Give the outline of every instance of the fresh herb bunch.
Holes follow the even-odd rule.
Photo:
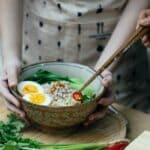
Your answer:
[[[25,127],[25,123],[16,118],[16,116],[11,114],[11,115],[8,116],[8,119],[6,123],[0,121],[0,150],[22,150],[39,149],[41,144],[43,144],[39,142],[31,139],[26,138],[22,138],[22,134],[21,132],[24,127]]]
[[[126,147],[128,143],[127,142],[117,143],[111,146],[107,143],[94,143],[76,144],[45,144],[35,140],[27,138],[23,138],[21,132],[25,126],[25,123],[16,118],[16,116],[11,114],[11,115],[8,116],[8,120],[6,123],[1,121],[0,124],[0,150],[122,150]]]

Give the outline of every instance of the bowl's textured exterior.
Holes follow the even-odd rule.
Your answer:
[[[96,100],[94,100],[90,102],[82,105],[82,104],[77,106],[67,107],[56,107],[58,108],[50,107],[45,107],[36,105],[22,101],[22,106],[31,122],[32,124],[32,122],[42,126],[53,128],[64,128],[74,126],[84,122],[88,115],[92,113],[96,108],[97,104]]]
[[[80,105],[64,107],[53,107],[41,106],[33,104],[23,100],[22,97],[20,97],[16,90],[17,89],[11,89],[12,92],[20,101],[23,109],[26,113],[27,117],[31,123],[36,124],[42,127],[51,128],[56,128],[56,129],[60,128],[60,129],[69,127],[77,125],[85,121],[88,116],[96,109],[97,105],[97,101],[98,97],[102,94],[103,88],[103,86],[97,98],[91,101]],[[26,73],[28,70],[31,71],[31,69],[27,67],[26,69]],[[101,83],[100,79],[97,80]],[[34,68],[33,65],[31,68]],[[38,64],[34,66],[38,66]],[[85,66],[80,65],[83,67]],[[43,63],[42,66],[43,68]],[[81,69],[83,69],[82,67]]]

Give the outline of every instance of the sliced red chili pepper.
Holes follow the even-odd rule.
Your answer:
[[[106,150],[124,150],[127,146],[129,144],[126,140],[125,142],[122,142],[116,143],[108,147]]]
[[[81,92],[74,92],[72,96],[73,96],[73,99],[77,101],[81,101],[83,98],[83,96]]]

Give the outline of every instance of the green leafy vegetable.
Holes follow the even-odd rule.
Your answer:
[[[39,83],[39,84],[50,83],[53,81],[58,81],[62,80],[71,82],[71,80],[67,77],[62,77],[51,72],[44,70],[41,69],[36,72],[31,76],[25,79],[27,81],[35,81]]]
[[[9,115],[8,117],[8,121],[5,123],[1,121],[0,124],[0,150],[39,150],[43,149],[48,150],[104,150],[102,149],[106,148],[107,144],[96,143],[80,144],[45,144],[35,140],[27,138],[23,138],[21,132],[22,130],[25,126],[24,122],[23,122],[19,120],[13,115]]]
[[[82,103],[86,103],[91,101],[91,99],[93,99],[97,96],[94,94],[91,96],[89,96],[85,94],[84,96],[83,94],[83,98]]]
[[[31,148],[30,149],[36,148],[34,149],[39,149],[41,144],[43,144],[39,142],[31,139],[26,138],[22,138],[21,130],[25,127],[25,123],[17,119],[15,115],[9,115],[8,117],[8,121],[5,123],[1,121],[0,124],[0,150],[23,150]]]

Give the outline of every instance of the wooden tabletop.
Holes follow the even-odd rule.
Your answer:
[[[127,137],[128,138],[132,140],[135,138],[145,130],[150,130],[150,115],[145,114],[141,112],[134,110],[118,104],[114,104],[113,106],[123,114],[128,122],[128,126]],[[26,131],[25,135],[28,137],[35,138],[42,141],[54,143],[58,141],[59,141],[60,137],[62,141],[63,137],[66,138],[66,135],[65,134],[61,135],[61,137],[55,134],[54,136],[49,136],[49,134],[39,132],[35,130],[28,130],[30,131]],[[5,107],[3,102],[1,101],[1,97],[0,99],[0,107],[1,105],[0,114],[0,120],[6,120],[6,115],[8,112]],[[101,138],[99,135],[97,137],[98,139]],[[95,137],[96,132],[95,131],[94,135]],[[73,136],[73,138],[76,138],[76,136]],[[93,136],[91,133],[90,136]],[[94,142],[96,142],[96,140],[94,137],[95,140]],[[84,139],[82,139],[83,141],[84,143]],[[116,131],[111,131],[114,132]],[[82,138],[84,138],[83,136]]]
[[[131,139],[132,140],[134,139],[139,135],[145,130],[150,130],[150,115],[133,109],[131,109],[122,105],[116,104],[114,104],[115,108],[116,108],[125,116],[128,121],[128,127],[127,138]]]

